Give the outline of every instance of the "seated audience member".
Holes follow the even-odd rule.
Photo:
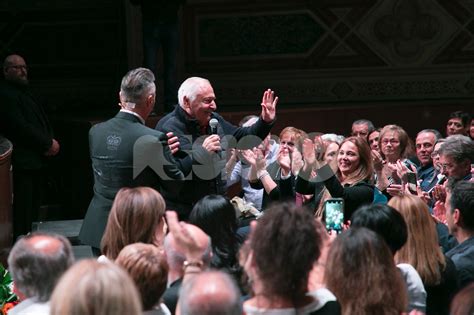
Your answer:
[[[455,296],[451,305],[450,314],[453,315],[470,315],[474,314],[474,283],[470,284],[463,289]]]
[[[459,286],[463,287],[474,281],[474,192],[474,182],[468,181],[458,181],[453,187],[448,188],[445,206],[447,222],[450,233],[455,236],[459,244],[455,247],[446,253],[446,256],[452,259],[456,267],[458,274]]]
[[[302,165],[301,146],[303,139],[307,138],[306,132],[293,127],[285,127],[280,134],[280,145],[277,160],[271,164],[267,166],[264,156],[257,149],[256,154],[250,150],[243,151],[243,156],[251,166],[249,174],[249,182],[252,188],[257,189],[264,188],[264,193],[262,205],[263,210],[273,201],[295,201],[295,193],[294,189],[295,181],[295,177]]]
[[[155,246],[150,244],[136,243],[125,246],[120,252],[115,262],[119,266],[125,269],[131,277],[135,284],[140,294],[144,314],[149,315],[166,315],[170,313],[164,304],[160,304],[160,299],[166,288],[167,282],[168,266],[164,254]]]
[[[414,151],[412,142],[405,130],[399,126],[395,125],[387,125],[382,128],[379,137],[379,141],[380,155],[377,151],[372,151],[374,168],[377,177],[376,186],[380,191],[385,191],[388,186],[392,184],[400,184],[402,180],[398,177],[395,166],[398,162],[402,163],[408,167],[409,169],[416,168],[415,164],[411,162],[408,158],[413,155]]]
[[[195,267],[194,262],[189,261],[186,256],[186,249],[175,238],[174,233],[168,233],[165,238],[164,242],[164,246],[168,267],[168,278],[167,280],[168,286],[163,296],[163,301],[173,315],[175,313],[180,291],[185,273],[189,269],[188,266]],[[196,244],[197,250],[199,254],[199,258],[198,267],[201,269],[208,269],[212,257],[211,238],[199,228],[191,224],[185,224],[188,234],[192,237]],[[167,211],[167,219],[170,215],[169,211]],[[168,224],[171,224],[168,218]]]
[[[367,142],[368,136],[375,128],[372,122],[368,120],[364,119],[360,119],[353,122],[351,132],[351,136],[360,137],[366,140]]]
[[[406,243],[408,237],[407,226],[405,220],[399,212],[386,204],[374,204],[364,206],[358,209],[351,218],[351,228],[365,227],[379,234],[385,241],[392,252],[393,257]],[[408,293],[408,306],[407,311],[417,310],[424,313],[426,310],[426,292],[422,280],[414,267],[406,263],[396,264],[404,279]]]
[[[438,237],[436,233],[436,224],[429,212],[428,207],[425,202],[415,195],[405,194],[401,196],[395,196],[387,204],[401,213],[407,225],[408,231],[408,236],[407,241],[403,247],[396,252],[395,257],[395,263],[407,263],[411,265],[416,269],[422,280],[427,293],[426,308],[426,313],[431,315],[442,314],[449,314],[449,307],[451,299],[457,290],[457,286],[456,269],[453,262],[450,258],[445,257],[438,243]]]
[[[374,150],[380,153],[379,140],[379,139],[381,128],[375,128],[368,136],[368,142],[371,149],[372,150]]]
[[[177,314],[184,315],[213,315],[217,314],[224,315],[242,315],[242,309],[239,289],[229,275],[223,272],[215,271],[209,271],[200,273],[184,283],[182,287],[178,304],[178,309]]]
[[[297,177],[296,191],[303,194],[314,194],[317,207],[315,213],[317,217],[321,217],[324,201],[331,197],[344,199],[344,214],[345,220],[348,220],[354,211],[360,206],[366,203],[372,203],[374,196],[374,188],[370,183],[373,173],[370,150],[368,143],[359,137],[349,137],[344,140],[341,145],[336,159],[328,164],[321,158],[322,154],[316,154],[325,150],[319,146],[321,144],[315,145],[310,139],[306,139],[303,144],[304,165]],[[311,174],[314,170],[318,176],[311,178]],[[323,190],[324,186],[327,190]]]
[[[449,117],[446,127],[446,134],[447,136],[458,135],[456,134],[463,135],[469,135],[469,132],[471,120],[471,116],[467,112],[459,111],[455,111],[450,114]]]
[[[334,134],[322,134],[321,139],[324,143],[325,147],[324,158],[327,164],[328,163],[337,157],[337,154],[340,146],[344,140],[345,138],[342,136]]]
[[[121,250],[127,245],[139,242],[150,244],[161,247],[163,242],[166,226],[164,217],[165,211],[165,202],[162,196],[156,190],[146,187],[139,187],[135,188],[123,188],[119,190],[113,204],[101,244],[103,256],[98,259],[101,261],[108,259],[114,261]]]
[[[421,190],[426,192],[431,190],[438,181],[438,173],[435,168],[433,164],[433,159],[432,155],[435,147],[435,143],[441,138],[441,134],[437,131],[433,129],[424,129],[418,133],[415,142],[416,153],[417,157],[420,162],[420,165],[417,169],[417,178],[420,184],[419,185]]]
[[[215,195],[206,196],[196,203],[189,217],[189,223],[201,228],[211,239],[212,247],[212,252],[211,267],[225,271],[235,277],[235,279],[240,280],[241,270],[238,262],[237,255],[239,247],[239,243],[237,235],[237,221],[235,209],[228,199],[222,196]]]
[[[360,227],[349,229],[336,238],[329,250],[328,259],[326,266],[325,279],[327,286],[336,296],[341,305],[342,315],[363,314],[375,314],[380,315],[401,314],[405,311],[407,303],[407,294],[404,282],[394,262],[389,248],[382,238],[374,232],[368,229]]]
[[[168,208],[178,211],[181,219],[186,221],[194,204],[204,196],[210,194],[224,195],[226,184],[221,172],[225,168],[227,150],[235,145],[234,140],[243,145],[246,150],[255,145],[251,140],[245,145],[240,140],[247,136],[257,136],[260,140],[265,138],[269,133],[275,121],[278,98],[274,96],[274,92],[270,90],[264,92],[261,102],[261,113],[257,122],[249,127],[237,127],[229,123],[221,116],[215,112],[217,108],[216,97],[212,85],[207,79],[196,77],[190,77],[183,82],[178,91],[178,104],[174,111],[160,119],[155,129],[172,134],[178,138],[179,148],[174,155],[177,164],[186,177],[190,176],[185,182],[180,194],[166,199]],[[211,119],[217,120],[217,126],[213,127],[209,125]]]
[[[447,138],[438,151],[440,158],[440,163],[442,167],[442,174],[455,180],[469,180],[472,178],[471,171],[471,165],[474,161],[474,141],[469,138],[468,136],[456,135]]]
[[[49,300],[55,286],[61,276],[73,263],[73,257],[71,245],[67,239],[60,235],[52,234],[41,232],[35,232],[17,240],[8,257],[8,264],[14,283],[14,291],[21,301],[18,305],[11,309],[8,314],[18,315],[22,314],[49,315],[50,309],[50,305]]]
[[[240,182],[243,192],[243,198],[248,203],[252,203],[255,208],[261,211],[264,191],[264,189],[255,189],[251,187],[248,180],[249,177],[250,165],[243,159],[236,160],[239,155],[238,150],[235,149],[230,159],[226,165],[226,169],[229,168],[227,172],[229,175],[227,182],[228,187],[238,182]],[[257,148],[262,151],[262,154],[265,158],[267,165],[269,165],[276,161],[278,155],[279,145],[275,140],[271,138],[271,134],[269,134]],[[255,124],[258,120],[258,116],[252,116],[240,126],[245,127],[249,127]]]
[[[51,315],[114,315],[121,314],[138,315],[142,313],[139,294],[132,280],[126,272],[121,268],[111,263],[104,264],[91,259],[79,261],[69,269],[60,280],[55,288],[51,298]]]
[[[241,260],[251,285],[252,297],[244,303],[244,313],[248,315],[263,314],[340,314],[340,309],[335,297],[329,290],[323,288],[312,292],[308,292],[308,278],[314,264],[320,255],[321,247],[321,239],[316,230],[313,216],[304,209],[287,203],[276,203],[270,206],[251,233],[249,241],[244,247],[247,255],[242,254]]]

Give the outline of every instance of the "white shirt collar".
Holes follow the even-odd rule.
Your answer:
[[[141,122],[141,123],[145,125],[145,121],[140,115],[135,112],[125,109],[120,109],[120,112],[123,112],[131,114],[137,117],[138,117]]]

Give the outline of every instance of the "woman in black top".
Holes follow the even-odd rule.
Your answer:
[[[374,187],[370,183],[373,175],[373,171],[370,148],[364,139],[357,137],[350,137],[343,140],[336,158],[329,164],[323,161],[324,149],[321,142],[316,145],[310,139],[306,139],[303,144],[303,157],[305,162],[297,177],[296,184],[296,192],[303,194],[314,194],[317,207],[315,213],[316,216],[321,217],[324,201],[329,198],[343,198],[345,203],[344,214],[345,220],[349,219],[354,211],[360,206],[366,203],[371,203],[373,199]],[[312,171],[316,171],[316,177],[311,177]]]

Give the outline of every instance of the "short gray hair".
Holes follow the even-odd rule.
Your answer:
[[[129,71],[122,79],[121,84],[120,90],[125,102],[135,103],[133,104],[139,103],[143,96],[148,94],[155,93],[156,89],[155,82],[155,77],[152,71],[148,69],[144,68],[138,68]]]
[[[183,100],[184,97],[187,97],[191,102],[195,100],[200,91],[202,86],[206,83],[210,85],[210,81],[204,78],[198,77],[191,77],[187,79],[186,79],[181,85],[178,90],[178,102],[181,107],[185,106],[184,105]]]
[[[184,283],[181,289],[178,303],[182,315],[210,315],[214,314],[227,315],[238,315],[242,314],[242,308],[240,300],[240,293],[235,283],[228,274],[221,271],[211,271],[200,273]],[[206,287],[218,288],[218,290],[206,290]]]
[[[322,140],[325,141],[334,142],[338,144],[339,146],[344,141],[345,137],[341,135],[338,135],[333,133],[329,133],[327,134],[323,134],[321,137]]]
[[[435,138],[435,143],[440,139],[442,138],[442,134],[437,130],[433,129],[424,129],[418,132],[416,137],[423,133],[430,133],[434,134]]]
[[[352,126],[356,125],[360,125],[365,124],[368,126],[368,131],[369,135],[375,128],[374,125],[370,120],[364,119],[360,119],[355,121],[352,123]]]
[[[8,258],[9,269],[15,284],[21,292],[28,298],[34,297],[40,302],[44,302],[48,301],[57,282],[62,275],[73,263],[74,259],[71,246],[68,240],[63,236],[56,234],[41,232],[34,232],[18,240],[13,247]],[[43,237],[59,241],[59,246],[53,250],[49,249],[39,249],[35,247],[35,238]]]
[[[450,156],[458,163],[462,162],[467,159],[473,162],[474,160],[474,141],[468,137],[463,135],[454,135],[446,138],[446,140],[441,146],[439,150],[439,155]]]

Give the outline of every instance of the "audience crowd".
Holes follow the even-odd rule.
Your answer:
[[[19,238],[12,248],[8,261],[17,294],[21,301],[9,314],[249,314],[429,314],[474,314],[474,134],[473,121],[468,113],[454,112],[447,119],[445,138],[436,129],[422,129],[412,140],[401,125],[376,126],[366,118],[354,121],[350,135],[323,134],[287,126],[278,137],[269,134],[276,118],[278,98],[270,89],[263,93],[260,115],[248,117],[236,127],[216,113],[216,98],[210,81],[196,77],[188,78],[178,90],[178,106],[158,122],[155,130],[145,127],[144,122],[155,105],[154,75],[147,69],[138,68],[127,73],[121,83],[119,115],[94,127],[90,134],[91,155],[94,170],[95,192],[81,234],[81,240],[92,246],[97,257],[73,263],[71,244],[62,236],[35,232]],[[333,219],[333,200],[340,203],[341,229],[332,229],[328,222]],[[3,69],[13,67],[7,62]]]

